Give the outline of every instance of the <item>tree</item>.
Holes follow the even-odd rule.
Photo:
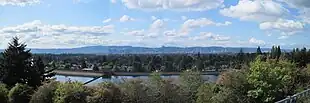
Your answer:
[[[26,84],[35,88],[39,86],[44,81],[49,77],[52,76],[52,70],[46,71],[45,70],[45,66],[43,62],[39,57],[39,59],[34,61],[30,52],[30,50],[26,50],[27,45],[20,43],[19,42],[19,38],[15,37],[14,37],[11,43],[9,43],[9,47],[3,51],[2,55],[3,59],[2,60],[2,64],[1,68],[2,74],[0,74],[0,80],[4,83],[10,88],[14,86],[17,83]]]
[[[16,37],[15,36],[10,44],[9,42],[9,47],[3,51],[5,52],[2,53],[3,60],[2,61],[3,63],[1,69],[3,72],[0,76],[2,82],[6,84],[8,87],[12,87],[17,83],[22,83],[24,84],[28,82],[32,82],[33,81],[29,81],[29,77],[32,71],[30,71],[31,69],[31,61],[30,63],[31,55],[30,50],[26,50],[26,45],[24,44],[19,43],[19,39]]]
[[[295,73],[296,73],[294,69],[295,65],[287,61],[278,61],[274,60],[262,61],[258,58],[253,62],[251,64],[250,69],[248,74],[247,75],[247,81],[249,84],[251,89],[247,92],[249,97],[256,102],[261,103],[265,103],[274,102],[283,98],[289,95],[291,95],[291,88],[293,88],[295,83],[294,84]]]
[[[256,53],[257,55],[261,55],[262,53],[260,46],[258,46]]]
[[[29,103],[30,99],[31,99],[31,95],[32,95],[34,91],[33,88],[25,84],[20,84],[18,83],[10,90],[8,95],[10,103]]]
[[[97,64],[94,64],[93,67],[93,71],[99,71],[99,66],[98,68]]]
[[[28,85],[31,86],[36,87],[42,85],[43,82],[48,80],[52,77],[55,76],[55,73],[52,71],[56,69],[57,68],[47,69],[45,64],[43,62],[40,56],[39,58],[33,61],[31,61],[32,65],[31,66],[33,69],[32,68],[30,73],[29,71],[29,77],[32,77],[28,80],[33,82],[29,82]]]
[[[196,103],[212,103],[212,98],[215,93],[214,94],[214,89],[216,86],[210,83],[204,83],[206,84],[202,84],[198,89],[198,91],[196,95],[197,97]]]
[[[182,97],[184,103],[193,103],[196,98],[197,91],[199,87],[203,84],[203,78],[201,77],[201,73],[199,72],[188,70],[181,73],[181,74],[179,78],[180,78],[180,90],[179,92]]]
[[[133,72],[144,72],[144,68],[142,66],[141,60],[139,56],[134,56],[133,65],[132,63],[133,67]]]
[[[81,66],[83,68],[87,68],[87,65],[85,61],[84,61]]]

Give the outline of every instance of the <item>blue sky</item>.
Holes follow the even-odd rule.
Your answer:
[[[10,40],[13,36],[18,36],[32,48],[70,48],[94,45],[135,46],[150,47],[173,46],[183,47],[198,46],[214,46],[237,47],[257,47],[255,46],[270,47],[273,45],[280,45],[285,48],[306,47],[310,47],[309,41],[310,37],[309,31],[310,15],[310,1],[306,0],[208,0],[7,0],[5,1],[0,1],[0,40],[0,48],[5,48]]]

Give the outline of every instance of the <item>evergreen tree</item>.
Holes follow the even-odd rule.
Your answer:
[[[14,37],[11,43],[9,43],[9,47],[3,51],[2,55],[3,59],[2,58],[2,63],[3,63],[0,69],[1,69],[2,73],[1,72],[0,78],[1,82],[5,83],[9,88],[13,87],[16,83],[26,84],[33,87],[36,87],[40,85],[45,80],[46,76],[51,76],[53,75],[46,74],[45,70],[44,72],[45,66],[40,58],[36,61],[32,61],[32,55],[29,50],[25,50],[27,45],[20,43],[19,42],[19,38],[15,37]]]
[[[270,56],[273,60],[275,57],[276,47],[274,46],[272,46],[271,53],[270,52]]]
[[[259,55],[263,54],[262,53],[260,46],[258,46],[256,54]]]
[[[140,57],[138,56],[134,56],[133,65],[132,63],[133,67],[133,71],[136,72],[144,72],[144,70],[142,66]]]
[[[281,55],[282,51],[281,53],[281,49],[280,46],[277,46],[276,51],[276,59],[279,59]]]
[[[52,77],[55,76],[55,73],[52,71],[56,69],[57,68],[46,68],[46,66],[43,62],[41,58],[40,56],[38,59],[34,60],[31,61],[31,66],[33,69],[32,68],[30,73],[29,71],[29,77],[31,77],[29,81],[32,81],[27,84],[30,86],[31,86],[35,87],[41,85],[41,83],[48,80]]]
[[[87,68],[87,65],[85,61],[84,61],[81,66],[83,68]]]
[[[241,48],[238,54],[237,55],[237,63],[235,68],[237,69],[241,69],[242,65],[244,62],[245,57],[243,56],[245,56],[242,48]]]
[[[172,57],[167,55],[165,56],[164,57],[164,64],[163,64],[165,68],[164,71],[166,72],[170,72],[175,71],[173,65],[173,58],[170,58]]]
[[[94,63],[93,67],[93,71],[99,71],[99,69],[96,63],[95,65]]]

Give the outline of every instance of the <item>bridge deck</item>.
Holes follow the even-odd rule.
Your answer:
[[[88,71],[78,71],[62,70],[55,70],[56,75],[73,76],[90,77],[100,77],[106,75],[102,72]],[[141,73],[135,72],[114,72],[114,75],[112,76],[148,76],[152,73],[143,73],[139,72]],[[206,72],[202,72],[202,75],[219,75],[219,72],[213,71],[210,71]],[[182,73],[178,72],[162,72],[161,75],[168,75],[166,76],[173,75],[179,75]]]

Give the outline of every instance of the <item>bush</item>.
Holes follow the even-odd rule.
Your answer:
[[[7,97],[8,93],[8,90],[5,85],[5,84],[0,83],[0,103],[8,103],[8,95]]]
[[[146,91],[149,89],[149,88],[144,85],[146,84],[143,84],[143,81],[139,79],[133,79],[135,80],[131,80],[124,82],[125,83],[121,84],[121,88],[124,93],[125,97],[124,95],[122,99],[123,101],[123,103],[151,103],[149,102],[150,100]]]
[[[37,91],[32,95],[32,99],[31,97],[30,103],[53,103],[54,92],[55,92],[57,88],[57,84],[58,86],[59,82],[51,82],[46,84],[45,84],[39,87]]]
[[[150,77],[149,81],[145,84],[148,84],[146,85],[149,89],[147,90],[147,94],[148,94],[151,101],[149,102],[152,103],[178,103],[182,102],[179,94],[178,93],[179,87],[172,83],[173,82],[169,80],[165,80],[160,77],[160,74],[156,73],[153,73]]]
[[[247,94],[248,90],[250,90],[250,87],[247,81],[247,76],[246,74],[247,72],[243,70],[230,70],[225,72],[220,75],[217,81],[217,84],[221,87],[221,91],[222,90],[228,91],[228,93],[223,94],[223,92],[219,92],[218,96],[223,95],[223,98],[226,98],[225,95],[229,96],[230,101],[233,103],[246,103],[247,99],[248,99]]]
[[[204,82],[201,76],[200,72],[193,71],[189,70],[185,71],[181,74],[179,80],[180,78],[180,87],[179,92],[182,97],[183,100],[181,100],[185,103],[191,103],[195,102],[196,98],[197,90]]]
[[[87,102],[86,99],[88,95],[88,92],[86,91],[86,87],[84,87],[82,83],[76,82],[67,82],[65,83],[59,83],[61,84],[57,85],[57,88],[55,92],[54,103],[85,103]]]
[[[9,92],[8,96],[9,98],[10,103],[29,103],[29,102],[31,98],[31,96],[34,91],[32,90],[34,89],[29,86],[25,84],[16,84]]]
[[[87,98],[88,99],[88,103],[120,103],[122,102],[122,98],[123,94],[119,87],[116,85],[112,83],[108,82],[103,82],[105,83],[101,83],[97,86],[93,88],[94,91],[90,94],[92,95]]]
[[[202,85],[198,88],[198,91],[196,95],[197,97],[196,103],[212,103],[212,98],[215,93],[213,92],[215,92],[214,87],[215,89],[215,85],[207,83]]]
[[[287,61],[270,60],[264,61],[259,60],[261,59],[255,59],[257,60],[251,63],[249,72],[247,76],[247,80],[251,88],[248,92],[248,95],[251,99],[261,103],[268,102],[272,102],[283,99],[285,97],[292,94],[292,90],[295,90],[295,81],[294,83],[297,71],[296,73],[295,65]]]

